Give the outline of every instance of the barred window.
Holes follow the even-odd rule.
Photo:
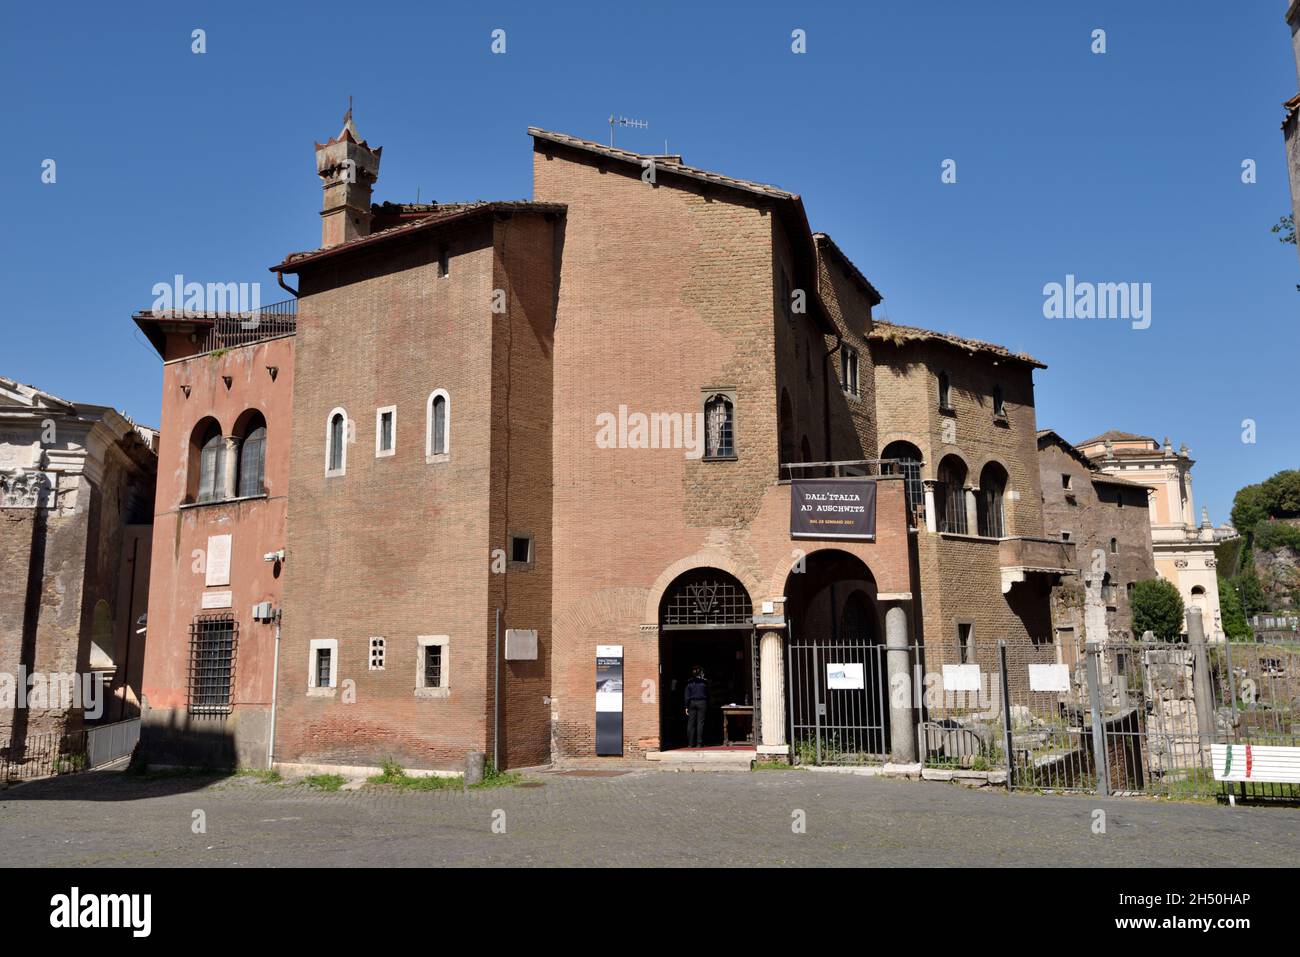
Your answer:
[[[191,638],[188,709],[190,713],[229,713],[231,709],[234,664],[237,641],[237,623],[229,613],[220,615],[197,616],[191,623],[190,634]]]
[[[734,456],[734,404],[726,394],[714,393],[707,397],[704,404],[705,434],[705,458],[724,458]]]
[[[317,648],[315,664],[316,672],[316,679],[315,686],[321,688],[331,687],[331,670],[332,650],[328,648]]]
[[[441,688],[442,660],[442,647],[437,645],[427,645],[424,650],[424,687],[431,688]]]
[[[386,648],[385,639],[382,637],[370,637],[370,657],[369,670],[375,671],[385,669]]]

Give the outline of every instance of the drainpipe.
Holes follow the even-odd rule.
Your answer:
[[[296,299],[299,295],[298,290],[294,289],[286,284],[283,278],[283,273],[277,271],[276,274],[278,285],[293,295]]]
[[[280,623],[282,615],[282,607],[276,610],[275,619],[276,623],[274,652],[272,697],[270,717],[270,729],[267,752],[268,758],[268,770],[273,769],[274,755],[274,745],[276,721],[276,708],[278,696],[278,670],[280,635]]]
[[[494,645],[495,653],[494,678],[494,723],[493,746],[493,772],[500,770],[499,753],[500,694],[500,642],[501,634],[500,623],[501,613],[498,607],[495,617],[495,641]]]

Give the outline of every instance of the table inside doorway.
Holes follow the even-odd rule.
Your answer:
[[[754,743],[753,706],[725,705],[721,709],[723,724],[723,747],[732,743],[729,738],[729,732],[728,721],[729,717],[746,717],[750,720],[747,735],[741,743]]]

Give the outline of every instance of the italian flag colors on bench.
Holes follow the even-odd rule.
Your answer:
[[[1220,781],[1253,781],[1287,783],[1300,783],[1300,747],[1286,746],[1237,745],[1212,744],[1212,760],[1214,779]]]

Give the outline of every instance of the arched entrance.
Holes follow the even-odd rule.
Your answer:
[[[876,599],[877,587],[870,569],[858,557],[835,548],[813,551],[788,577],[785,587],[789,670],[789,740],[796,763],[862,763],[889,755],[889,708],[886,647]]]
[[[755,737],[753,711],[757,699],[752,600],[744,586],[733,575],[712,567],[692,569],[675,578],[665,591],[659,607],[660,657],[660,746],[663,751],[687,746],[685,687],[694,667],[701,667],[708,682],[708,704],[703,741],[706,747],[723,747],[724,708],[728,733],[735,747],[751,746]]]

